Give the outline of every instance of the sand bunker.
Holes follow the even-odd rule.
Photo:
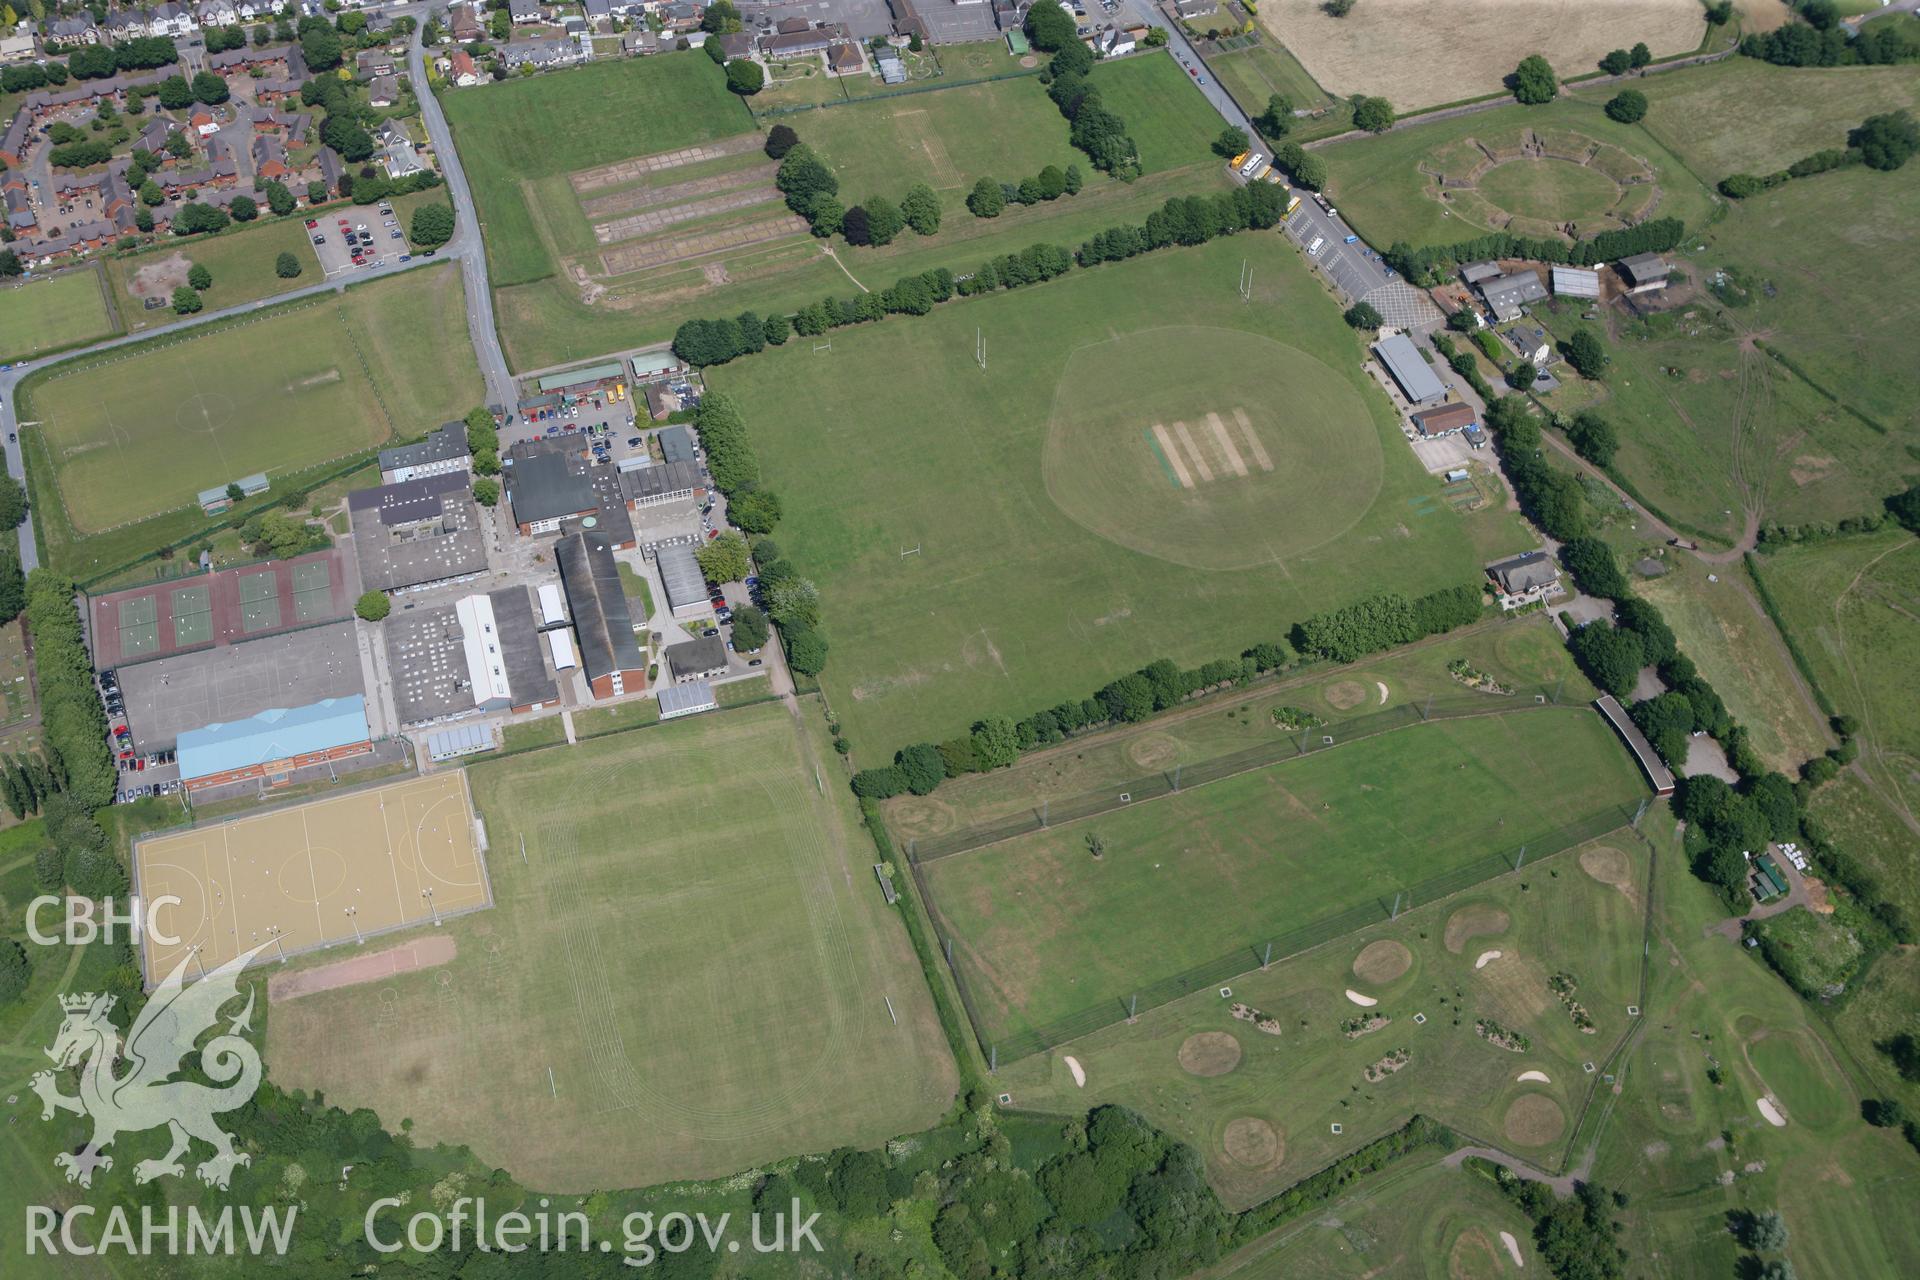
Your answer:
[[[1378,701],[1380,705],[1385,705],[1389,697],[1389,690],[1386,682],[1376,681],[1376,685],[1378,692]]]
[[[1484,951],[1477,958],[1474,966],[1476,970],[1481,969],[1493,961],[1502,957],[1504,953],[1499,949]]]
[[[1784,1127],[1788,1122],[1772,1099],[1763,1097],[1757,1100],[1757,1107],[1764,1118],[1772,1125],[1776,1127]]]
[[[1284,1157],[1284,1142],[1273,1126],[1263,1119],[1255,1117],[1239,1117],[1227,1123],[1222,1142],[1224,1153],[1235,1163],[1251,1170],[1266,1170],[1278,1165]]]
[[[1456,954],[1462,953],[1466,944],[1475,937],[1498,935],[1507,931],[1511,920],[1504,910],[1490,905],[1480,904],[1460,908],[1450,916],[1444,930],[1443,941],[1447,951]]]
[[[1515,1236],[1510,1232],[1504,1230],[1499,1232],[1500,1240],[1517,1268],[1525,1268],[1525,1262]]]
[[[1072,1076],[1077,1087],[1084,1088],[1086,1081],[1085,1073],[1080,1063],[1073,1056],[1065,1056],[1063,1060]]]
[[[1544,1072],[1537,1070],[1529,1070],[1520,1074],[1517,1078],[1517,1082],[1530,1082],[1551,1083],[1549,1076]]]
[[[1565,1126],[1565,1116],[1558,1103],[1546,1094],[1528,1093],[1520,1096],[1508,1107],[1504,1120],[1504,1132],[1510,1141],[1520,1146],[1537,1147],[1551,1143],[1563,1134]]]
[[[1345,995],[1354,1004],[1363,1007],[1372,1007],[1378,1004],[1378,1000],[1347,988]]]
[[[1205,1078],[1225,1075],[1237,1067],[1242,1053],[1239,1041],[1228,1032],[1200,1032],[1188,1038],[1179,1049],[1178,1056],[1181,1067],[1190,1074]]]
[[[1402,943],[1392,940],[1379,940],[1369,944],[1359,953],[1352,966],[1352,971],[1356,977],[1371,983],[1382,984],[1390,982],[1405,974],[1411,966],[1412,958],[1410,951]]]

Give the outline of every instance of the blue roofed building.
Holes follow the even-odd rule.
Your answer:
[[[272,708],[240,721],[213,724],[179,734],[177,748],[181,777],[189,791],[254,778],[281,780],[293,770],[372,751],[364,696],[329,698],[292,709]]]

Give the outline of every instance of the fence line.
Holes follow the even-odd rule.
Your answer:
[[[954,934],[925,882],[923,863],[911,862],[916,882],[934,924],[983,1055],[996,1062],[1001,1048],[1011,1062],[1084,1036],[1277,961],[1284,960],[1370,926],[1396,919],[1401,912],[1432,904],[1632,824],[1638,806],[1609,805],[1510,851],[1499,852],[1401,889],[1390,899],[1383,897],[1278,935],[1256,939],[1182,972],[1147,983],[1124,998],[1116,996],[1045,1025],[998,1040],[989,1035],[962,968],[949,954]]]
[[[934,83],[908,86],[897,90],[817,103],[805,103],[754,109],[750,104],[748,108],[755,120],[800,114],[809,111],[854,105],[905,96],[1022,78],[1038,77],[1042,69],[1037,67],[992,75]]]
[[[1288,731],[1286,736],[1205,761],[1140,776],[1066,798],[1045,800],[1041,807],[1010,817],[924,838],[904,839],[893,832],[896,844],[905,843],[912,861],[932,861],[1022,836],[1043,828],[1073,822],[1338,746],[1429,721],[1514,713],[1558,707],[1558,686],[1548,686],[1509,697],[1479,693],[1406,704],[1330,723]]]

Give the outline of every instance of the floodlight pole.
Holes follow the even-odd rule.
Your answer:
[[[1134,1020],[1137,1015],[1137,1003],[1138,999],[1137,992],[1130,997],[1129,1008],[1129,1021]]]
[[[1265,946],[1261,968],[1264,970],[1269,967],[1271,958],[1272,943],[1268,942]]]
[[[1402,897],[1402,892],[1397,892],[1389,919],[1397,920],[1397,917]]]
[[[421,896],[426,900],[436,928],[440,923],[437,913],[437,908],[434,902],[434,890],[431,886],[421,890]]]
[[[952,939],[949,935],[944,941],[944,949],[947,962],[951,968],[953,960],[952,951]]]
[[[1043,829],[1049,825],[1049,810],[1050,800],[1043,798],[1040,816],[1040,822]]]
[[[1173,789],[1176,793],[1180,790],[1183,765],[1176,764],[1173,780]]]
[[[997,1072],[997,1045],[990,1047],[989,1070],[991,1074]]]
[[[355,933],[357,945],[364,945],[364,938],[358,928],[357,921],[357,907],[348,906],[343,909],[345,915],[349,918],[350,924]]]
[[[1520,869],[1524,863],[1527,846],[1523,844],[1520,848],[1516,857],[1515,868],[1516,871]]]
[[[196,944],[190,948],[190,953],[195,962],[199,967],[201,979],[206,978],[206,973],[203,962],[200,957],[201,948],[200,944]]]
[[[272,938],[278,955],[282,964],[288,963],[281,940],[281,931],[277,926],[272,929]]]

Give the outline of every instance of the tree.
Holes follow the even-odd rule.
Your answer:
[[[226,102],[231,95],[225,80],[221,76],[209,71],[204,71],[195,75],[190,83],[195,101],[208,105],[216,105]]]
[[[23,275],[25,269],[16,252],[10,249],[0,250],[0,278],[15,278]]]
[[[0,1004],[11,1002],[25,991],[31,979],[32,966],[27,953],[19,942],[10,938],[0,939]]]
[[[369,622],[377,622],[388,616],[391,610],[391,600],[383,591],[371,590],[362,594],[356,602],[355,611],[358,617]]]
[[[161,82],[158,88],[157,96],[162,107],[174,111],[185,109],[193,104],[194,98],[192,87],[185,76],[176,74],[168,77]]]
[[[1520,360],[1508,369],[1505,379],[1508,385],[1518,391],[1524,391],[1532,387],[1538,378],[1538,368],[1529,360]]]
[[[310,72],[328,71],[340,66],[343,60],[343,44],[338,34],[325,24],[316,24],[308,27],[301,32],[299,40],[305,64]]]
[[[763,647],[769,633],[768,619],[760,609],[751,605],[744,605],[734,610],[733,632],[732,636],[736,650],[740,652],[751,653]]]
[[[1862,160],[1868,167],[1885,172],[1900,169],[1920,147],[1920,128],[1908,112],[1902,111],[1871,116],[1848,134],[1848,145],[1861,153]]]
[[[1588,624],[1574,631],[1569,639],[1569,648],[1576,660],[1598,687],[1623,699],[1631,694],[1644,662],[1644,647],[1637,633],[1618,629],[1602,621]]]
[[[999,183],[988,177],[982,177],[976,181],[966,200],[969,211],[979,218],[995,218],[1004,210],[1006,203],[1005,195]]]
[[[1036,0],[1029,10],[1024,23],[1025,32],[1032,46],[1046,52],[1056,52],[1078,43],[1076,24],[1066,10],[1054,0]]]
[[[1632,66],[1629,52],[1623,48],[1616,48],[1603,57],[1598,65],[1607,75],[1617,76],[1625,74]]]
[[[1636,89],[1625,89],[1608,100],[1604,108],[1606,114],[1613,120],[1626,124],[1636,123],[1644,118],[1648,109],[1648,100],[1644,93]]]
[[[1372,133],[1381,133],[1390,129],[1395,121],[1395,114],[1388,98],[1374,96],[1356,96],[1352,100],[1354,126]]]
[[[24,522],[28,514],[28,503],[26,491],[21,481],[0,471],[0,528],[10,530],[16,528]]]
[[[181,131],[177,129],[169,130],[164,146],[169,156],[177,160],[183,160],[188,158],[192,155],[193,149],[191,143]]]
[[[1564,347],[1564,354],[1569,364],[1584,378],[1597,381],[1603,376],[1607,362],[1606,353],[1598,337],[1589,329],[1581,328],[1569,338]]]
[[[1217,156],[1230,158],[1242,155],[1249,151],[1251,145],[1247,132],[1237,126],[1228,126],[1220,132],[1212,144],[1212,149]]]
[[[140,185],[138,192],[141,202],[149,208],[156,207],[166,202],[166,196],[163,188],[155,181],[149,179]]]
[[[1748,1247],[1760,1252],[1779,1252],[1786,1248],[1790,1234],[1782,1215],[1775,1210],[1749,1216],[1743,1236]]]
[[[1920,1037],[1911,1032],[1901,1032],[1890,1038],[1882,1047],[1902,1079],[1911,1083],[1920,1083]]]
[[[899,206],[883,197],[871,197],[865,203],[864,208],[867,215],[869,242],[876,246],[883,246],[891,243],[905,226],[905,221]]]
[[[1734,11],[1734,5],[1733,0],[1715,0],[1706,7],[1706,19],[1711,26],[1719,27],[1727,25],[1732,19]]]
[[[770,533],[780,518],[782,510],[778,496],[771,491],[757,488],[735,494],[729,498],[728,517],[735,525],[749,533],[758,534]]]
[[[784,635],[788,666],[804,675],[817,676],[824,668],[828,652],[827,639],[818,631],[811,628],[797,631],[790,631]]]
[[[985,771],[1013,764],[1019,753],[1018,737],[1012,722],[1003,716],[986,717],[973,725],[971,733],[972,744],[979,769]]]
[[[455,214],[451,205],[434,203],[420,206],[412,214],[409,231],[411,240],[416,246],[437,247],[451,241],[454,232]]]
[[[696,549],[695,558],[707,580],[716,583],[741,581],[749,574],[751,562],[746,539],[739,532],[725,531]]]
[[[302,273],[303,267],[298,258],[291,252],[282,252],[277,256],[275,266],[276,274],[279,278],[288,279],[296,278]]]
[[[786,124],[776,124],[770,130],[764,146],[765,154],[772,159],[779,160],[785,157],[799,141],[797,133]]]
[[[499,482],[492,477],[482,476],[475,479],[473,493],[476,502],[483,507],[495,507],[500,496]]]
[[[1558,79],[1551,66],[1543,56],[1536,54],[1524,58],[1507,81],[1517,101],[1529,105],[1538,105],[1552,101],[1558,94]]]
[[[258,203],[249,197],[242,194],[233,198],[229,204],[229,214],[235,222],[245,223],[258,219]]]
[[[1649,48],[1643,41],[1634,45],[1630,51],[1629,56],[1630,66],[1636,70],[1644,68],[1652,63],[1652,56]]]
[[[1628,584],[1611,547],[1601,539],[1591,536],[1583,536],[1566,542],[1561,546],[1560,557],[1562,565],[1572,576],[1582,593],[1612,600],[1622,600],[1629,592]]]
[[[1581,457],[1597,466],[1606,467],[1610,465],[1618,449],[1618,435],[1611,422],[1593,410],[1581,410],[1565,428],[1569,441]]]
[[[1322,0],[1321,9],[1328,15],[1335,18],[1343,18],[1349,15],[1355,7],[1356,0]]]
[[[701,29],[711,34],[720,35],[736,33],[742,30],[743,24],[740,10],[729,0],[715,0],[706,7],[701,23]]]
[[[1359,330],[1377,330],[1385,322],[1376,308],[1368,302],[1359,301],[1344,312],[1343,317],[1350,327]]]
[[[187,315],[199,312],[204,307],[198,293],[190,287],[182,286],[174,290],[172,296],[172,308],[177,314]]]
[[[930,743],[915,743],[896,753],[895,763],[909,792],[915,795],[926,795],[935,790],[946,777],[945,763],[937,747]]]
[[[817,587],[808,579],[794,578],[774,584],[767,592],[769,614],[782,628],[809,629],[817,627],[819,619],[819,595]]]
[[[907,225],[921,236],[932,236],[939,231],[942,215],[942,210],[939,198],[930,186],[924,183],[916,183],[908,188],[900,207],[902,215]]]
[[[1273,138],[1283,137],[1293,129],[1295,105],[1287,94],[1275,93],[1269,96],[1265,109],[1253,122],[1264,135]]]
[[[195,263],[190,266],[187,278],[188,283],[195,291],[203,292],[212,287],[213,278],[209,269],[202,264]]]
[[[760,64],[749,59],[739,58],[727,63],[726,70],[727,87],[730,91],[741,96],[751,96],[761,91],[765,83],[765,72]]]

